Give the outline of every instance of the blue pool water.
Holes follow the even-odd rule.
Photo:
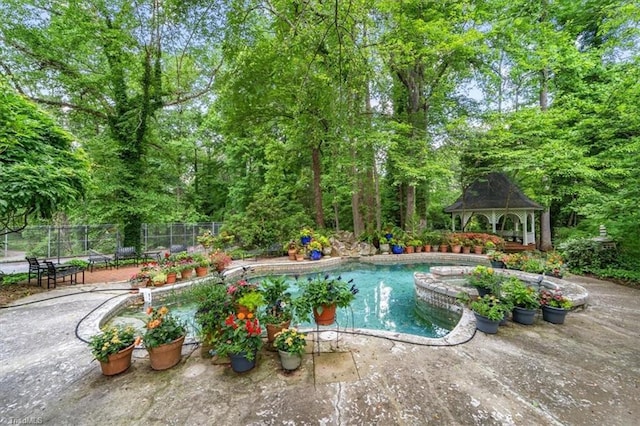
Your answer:
[[[357,328],[389,331],[416,335],[424,337],[441,337],[452,331],[459,319],[459,315],[448,310],[432,306],[420,301],[416,302],[413,276],[414,272],[429,272],[429,264],[375,265],[357,263],[351,263],[325,273],[333,277],[340,276],[347,281],[352,279],[359,291],[350,309],[337,309],[337,324],[342,328]],[[191,328],[195,328],[193,319],[195,305],[178,305],[171,306],[171,312],[183,318]],[[121,316],[145,319],[140,307],[135,311],[123,312]],[[315,324],[297,324],[301,327],[315,327]],[[296,283],[294,275],[288,275],[292,283]],[[310,275],[301,275],[297,279],[305,279]],[[416,309],[416,303],[426,305]],[[295,296],[295,285],[291,291]],[[259,281],[258,277],[249,281]],[[192,329],[191,334],[196,334]]]

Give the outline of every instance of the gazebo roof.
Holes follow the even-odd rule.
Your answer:
[[[485,177],[477,179],[466,190],[454,203],[444,209],[445,212],[450,213],[466,210],[465,211],[495,209],[522,209],[541,210],[544,208],[530,199],[503,173],[489,173]]]

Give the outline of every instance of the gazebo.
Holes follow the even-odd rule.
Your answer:
[[[524,245],[535,244],[536,239],[535,232],[535,211],[544,209],[540,205],[528,198],[505,174],[493,172],[474,181],[454,203],[443,210],[452,215],[452,230],[456,232],[456,220],[460,219],[462,231],[473,216],[484,216],[492,227],[492,232],[508,240],[517,241]]]

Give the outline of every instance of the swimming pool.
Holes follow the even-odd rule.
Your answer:
[[[351,307],[346,309],[337,309],[337,324],[341,329],[349,328],[378,330],[415,335],[430,338],[438,338],[447,335],[456,325],[460,318],[460,314],[449,310],[433,306],[416,299],[413,273],[418,272],[428,272],[431,265],[422,263],[412,264],[379,265],[363,263],[346,263],[321,275],[328,273],[332,276],[340,276],[347,281],[352,279],[359,291]],[[195,335],[195,324],[193,318],[196,306],[178,303],[172,306],[171,311],[185,320],[189,326],[191,335]],[[145,317],[141,307],[127,309],[120,313],[113,321],[131,323],[140,328]],[[303,328],[314,328],[315,324],[303,323],[297,325]],[[296,277],[292,274],[285,274],[294,285]],[[317,274],[310,274],[297,276],[299,280]],[[253,278],[249,281],[259,281],[260,278]],[[295,295],[295,284],[291,291]]]

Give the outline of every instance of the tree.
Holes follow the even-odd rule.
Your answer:
[[[99,168],[109,172],[98,175],[102,180],[96,187],[94,203],[100,206],[102,219],[124,224],[124,246],[140,246],[140,224],[153,209],[153,195],[147,177],[157,173],[149,159],[152,152],[172,151],[155,133],[154,118],[161,109],[192,102],[208,93],[219,65],[215,48],[222,33],[217,31],[224,23],[224,15],[218,13],[226,5],[220,2],[141,1],[132,5],[129,1],[96,1],[57,3],[53,9],[48,1],[34,0],[9,0],[0,7],[0,29],[3,57],[0,66],[13,87],[33,100],[58,110],[70,127],[74,127],[88,140],[94,139],[95,143],[89,145],[89,153],[104,161]]]
[[[73,137],[54,123],[52,119],[34,105],[15,93],[6,83],[0,80],[0,235],[19,231],[27,225],[30,218],[50,218],[57,211],[81,201],[89,181],[89,164],[82,150],[72,147]]]

